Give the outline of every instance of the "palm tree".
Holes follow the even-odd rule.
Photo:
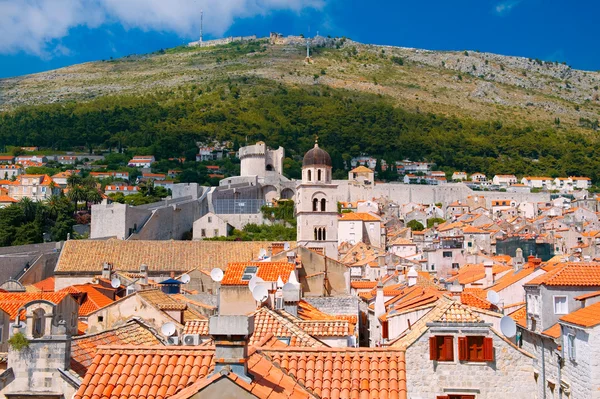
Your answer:
[[[46,200],[46,205],[51,216],[52,217],[56,217],[58,214],[59,210],[61,206],[60,201],[61,203],[61,199],[58,195],[53,195]]]
[[[80,176],[76,174],[71,174],[67,179],[67,185],[70,187],[74,187],[81,184],[82,179],[81,176]]]
[[[19,202],[19,204],[21,207],[23,211],[24,215],[26,221],[32,221],[35,217],[36,209],[36,205],[31,199],[27,197],[23,197]]]
[[[86,194],[84,190],[81,186],[77,185],[72,187],[71,188],[68,193],[67,196],[70,200],[74,202],[75,206],[75,210],[77,211],[77,205],[78,203],[86,200]]]
[[[96,204],[101,202],[102,201],[102,197],[100,193],[97,189],[90,189],[85,192],[86,197],[86,201],[88,209],[92,208],[91,207],[90,204]]]

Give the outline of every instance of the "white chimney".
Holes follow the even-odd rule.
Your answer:
[[[493,261],[484,261],[485,280],[486,286],[487,287],[491,286],[493,283]]]
[[[407,274],[408,287],[411,287],[416,285],[417,283],[418,274],[412,265]]]
[[[377,286],[376,299],[375,298],[374,310],[375,318],[378,320],[380,316],[384,314],[386,310],[385,309],[385,305],[383,289],[383,285],[380,280]]]

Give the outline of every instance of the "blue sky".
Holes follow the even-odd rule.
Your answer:
[[[594,31],[600,11],[600,2],[589,0],[419,0],[167,0],[0,0],[0,78],[42,71],[87,61],[115,58],[135,53],[139,54],[179,45],[198,38],[200,9],[204,10],[205,39],[234,35],[255,34],[266,37],[271,30],[287,34],[316,34],[349,37],[360,42],[442,50],[475,50],[564,62],[577,69],[600,70],[600,42],[598,33]]]

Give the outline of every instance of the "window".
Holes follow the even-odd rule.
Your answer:
[[[473,246],[473,244],[470,240],[468,243],[468,246],[469,248]]]
[[[212,218],[210,215],[208,218],[208,223],[212,223]]]
[[[566,347],[568,356],[571,361],[575,361],[576,359],[575,344],[575,335],[573,334],[568,334],[566,338],[567,338]]]
[[[493,341],[491,337],[475,336],[468,336],[466,337],[459,337],[458,342],[459,360],[463,361],[480,362],[494,361],[493,350]]]
[[[312,178],[312,172],[313,171],[309,170],[307,172],[307,180],[310,182]]]
[[[452,252],[450,251],[443,251],[443,258],[451,258],[452,256]]]
[[[320,168],[317,172],[317,181],[321,181],[322,179],[322,172]]]
[[[318,207],[319,201],[317,198],[314,198],[313,201],[313,212],[314,212],[318,211]]]
[[[460,267],[459,263],[452,263],[452,269],[459,269]]]
[[[453,361],[454,357],[453,348],[454,350],[453,337],[451,336],[432,336],[429,338],[430,360],[441,361]]]
[[[321,200],[321,211],[324,212],[326,211],[326,199],[324,198],[322,199]]]
[[[98,322],[101,322],[99,323],[103,322],[103,316],[98,316]]]
[[[206,237],[206,231],[205,229],[201,229],[201,237]]]
[[[554,313],[557,314],[568,314],[567,298],[566,296],[554,296]]]
[[[219,236],[219,229],[214,229],[214,236],[217,237]]]

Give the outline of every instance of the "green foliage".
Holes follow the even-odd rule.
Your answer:
[[[391,56],[391,61],[396,64],[401,66],[404,65],[404,61],[403,58],[397,56],[393,56],[392,58]]]
[[[463,170],[469,173],[532,175],[548,174],[589,176],[595,182],[600,181],[600,153],[599,138],[592,135],[583,135],[565,128],[516,127],[491,121],[482,121],[424,113],[413,113],[394,106],[389,98],[319,86],[292,88],[256,78],[241,77],[211,88],[204,87],[202,95],[190,85],[176,92],[168,91],[134,97],[129,96],[103,97],[87,103],[68,103],[19,108],[15,111],[0,113],[0,142],[7,146],[34,143],[41,147],[67,150],[75,147],[114,148],[119,146],[152,153],[161,161],[173,157],[179,157],[196,148],[196,142],[225,141],[244,143],[262,140],[272,147],[283,146],[286,150],[284,169],[286,176],[300,178],[300,158],[314,143],[314,135],[318,133],[320,146],[331,153],[336,178],[343,177],[349,158],[365,153],[390,161],[406,159],[434,161],[443,170]],[[187,162],[180,167],[184,172],[178,177],[181,182],[213,183],[199,164]],[[121,169],[130,155],[112,153],[107,161]],[[240,89],[239,99],[226,95],[230,84]],[[378,178],[395,179],[394,173],[383,173]],[[218,91],[225,94],[222,100]]]
[[[29,341],[23,333],[20,332],[14,333],[8,341],[8,343],[12,349],[19,352],[25,349],[29,348]]]
[[[232,233],[229,237],[219,237],[208,239],[206,240],[225,241],[292,241],[296,240],[296,227],[286,227],[280,224],[266,225],[248,224],[241,231],[234,229]]]
[[[269,220],[273,222],[276,221],[283,221],[292,226],[296,226],[295,209],[295,204],[293,200],[278,200],[276,206],[264,206],[261,208],[264,218]]]
[[[438,225],[444,223],[445,221],[445,219],[439,218],[429,218],[431,219],[427,219],[427,228],[431,228],[437,223]]]
[[[412,220],[408,222],[406,226],[410,228],[411,228],[412,231],[421,231],[425,229],[425,228],[422,223],[416,220]]]

